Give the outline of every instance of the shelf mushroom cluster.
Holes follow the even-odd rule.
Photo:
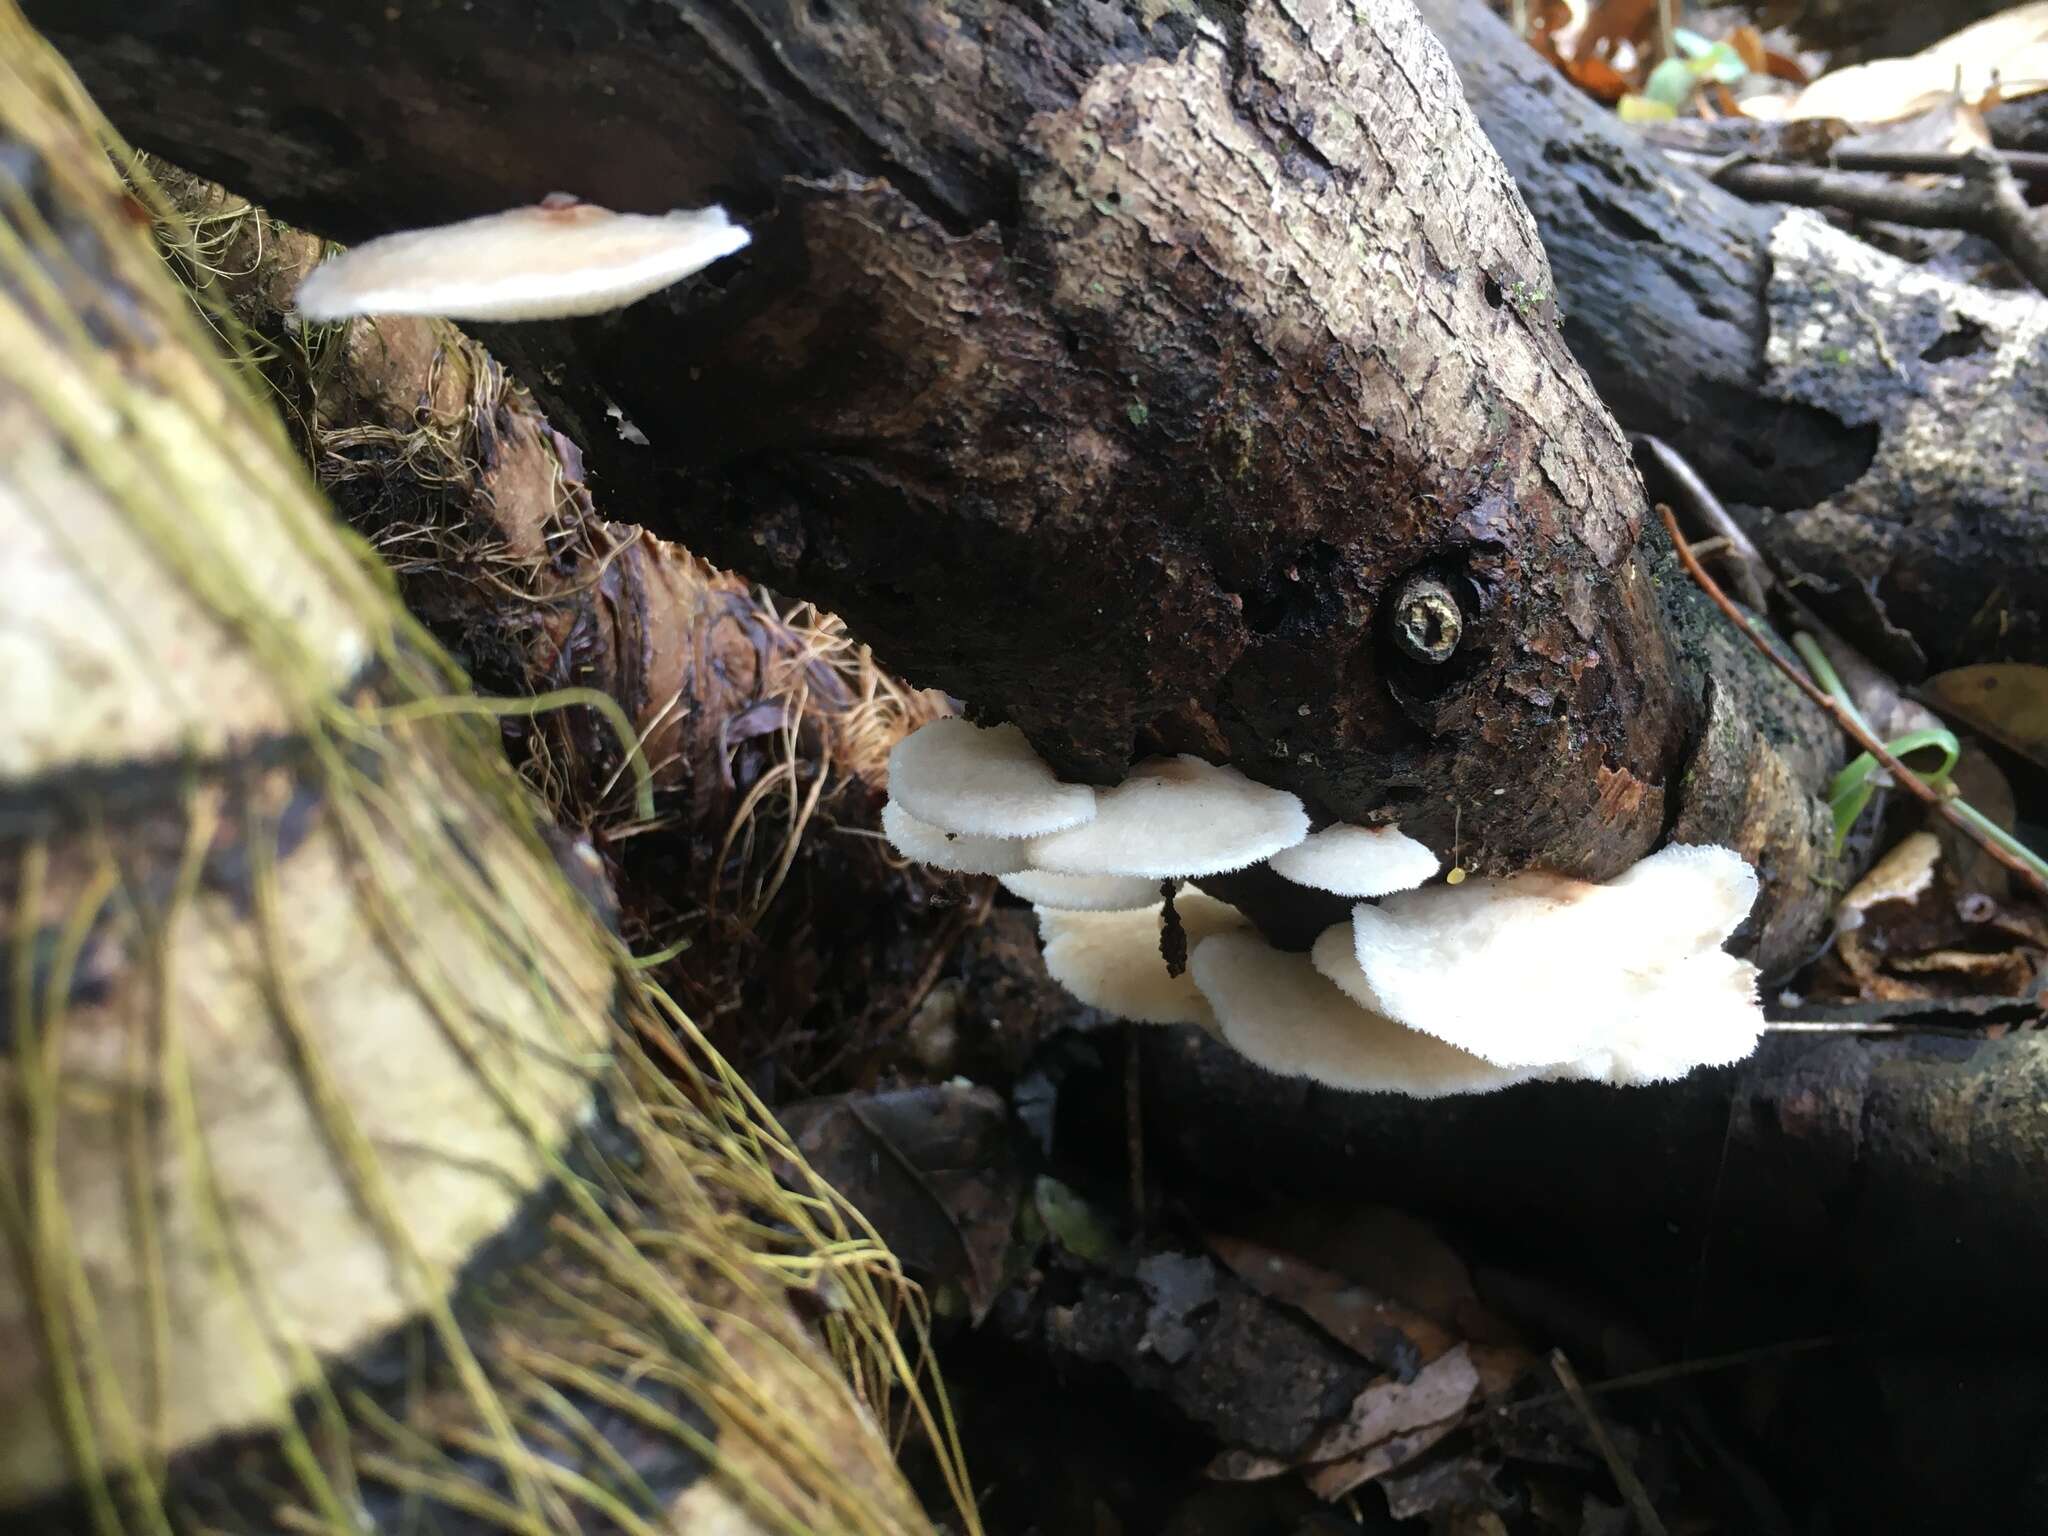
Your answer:
[[[1192,756],[1148,759],[1113,789],[1061,782],[1014,725],[982,727],[951,717],[918,729],[894,749],[883,832],[904,856],[946,871],[994,876],[1036,910],[1048,972],[1081,1002],[1135,1022],[1199,1024],[1263,1068],[1347,1089],[1429,1096],[1485,1091],[1537,1078],[1644,1083],[1739,1059],[1754,1049],[1762,1026],[1754,967],[1720,949],[1756,899],[1755,871],[1728,848],[1671,844],[1604,885],[1542,873],[1426,885],[1440,865],[1429,848],[1392,827],[1331,826],[1314,832],[1298,798]],[[1327,928],[1306,954],[1277,949],[1233,905],[1179,884],[1263,863],[1286,880],[1357,901],[1350,919]],[[1169,966],[1162,945],[1168,891],[1188,956],[1184,967]]]

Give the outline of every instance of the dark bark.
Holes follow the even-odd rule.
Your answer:
[[[1476,870],[1542,863],[1597,875],[1616,871],[1663,836],[1698,721],[1635,551],[1644,506],[1620,443],[1560,343],[1542,252],[1429,39],[1401,6],[1258,5],[1226,25],[1133,4],[1054,9],[733,5],[660,13],[613,3],[402,9],[372,23],[341,3],[295,7],[289,23],[253,27],[197,0],[159,8],[147,33],[124,5],[41,8],[117,121],[167,154],[339,236],[530,200],[557,186],[626,209],[726,199],[753,221],[758,244],[730,273],[523,348],[553,381],[555,418],[586,442],[599,475],[705,554],[838,608],[896,669],[1018,721],[1066,771],[1110,779],[1144,749],[1195,750],[1302,793],[1321,815],[1396,815]],[[1468,602],[1468,639],[1450,666],[1429,669],[1394,652],[1379,620],[1404,577],[1448,573]],[[596,431],[615,401],[653,445],[606,444]]]
[[[1902,1041],[1776,1036],[1742,1066],[1697,1073],[1679,1083],[1621,1092],[1593,1085],[1534,1085],[1483,1096],[1433,1102],[1340,1093],[1258,1072],[1193,1030],[1151,1036],[1145,1102],[1169,1107],[1150,1127],[1179,1160],[1222,1188],[1276,1195],[1381,1200],[1479,1223],[1497,1251],[1554,1253],[1560,1272],[1590,1265],[1667,1347],[1703,1355],[1778,1338],[1870,1331],[1985,1340],[2042,1336],[2037,1277],[2048,1258],[2048,1185],[2037,1103],[2048,1076],[2048,1054],[2030,1034],[1994,1041],[1926,1036]],[[1255,1139],[1231,1131],[1251,1123],[1262,1129]]]
[[[1883,1530],[1930,1530],[1963,1506],[1999,1529],[2033,1529],[2043,1517],[2038,1445],[2048,1394],[2038,1277],[2048,1258],[2048,1159],[2036,1106],[2048,1084],[2048,1053],[2033,1033],[1998,1040],[1777,1037],[1743,1065],[1626,1093],[1590,1085],[1535,1085],[1480,1097],[1430,1102],[1340,1093],[1259,1073],[1194,1029],[1150,1036],[1145,1087],[1154,1164],[1166,1178],[1191,1175],[1232,1210],[1263,1201],[1396,1202],[1444,1224],[1475,1265],[1504,1265],[1593,1302],[1587,1347],[1616,1337],[1614,1303],[1646,1329],[1647,1351],[1609,1366],[1618,1371],[1820,1338],[1823,1347],[1757,1363],[1740,1419],[1755,1432],[1781,1489],[1817,1487],[1844,1518]],[[1480,1275],[1482,1296],[1512,1312],[1527,1291]],[[1111,1115],[1122,1097],[1113,1081],[1095,1091]]]
[[[1744,6],[1760,24],[1786,27],[1805,47],[1828,51],[1831,68],[1858,61],[1913,54],[1970,25],[2009,8],[2005,0],[1937,0],[1933,3],[1871,5],[1857,0],[1749,0]]]
[[[2035,152],[2048,151],[2048,92],[2037,91],[1987,108],[1984,112],[1985,125],[1995,145],[2003,149]]]
[[[2048,568],[2034,556],[2048,494],[2047,415],[2037,382],[2039,298],[1996,295],[1923,274],[1829,233],[1808,216],[1742,202],[1668,159],[1559,77],[1476,0],[1422,0],[1423,13],[1451,51],[1469,100],[1537,218],[1556,276],[1567,341],[1625,427],[1665,437],[1752,520],[1757,542],[1788,571],[1813,577],[1805,593],[1834,625],[1897,673],[1909,678],[1974,660],[2048,660]]]

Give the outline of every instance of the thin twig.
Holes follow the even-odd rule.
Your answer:
[[[1986,834],[1981,825],[1957,811],[1949,799],[1930,786],[1893,754],[1837,700],[1819,687],[1784,655],[1728,597],[1698,561],[1668,505],[1657,507],[1672,543],[1689,575],[1748,639],[1813,702],[1829,714],[1846,734],[1890,773],[1897,784],[1934,809],[2001,864],[2021,877],[2038,894],[2048,899],[2048,882],[2029,863]]]
[[[2005,159],[1986,149],[1972,149],[1955,157],[1954,183],[1940,186],[1893,186],[1872,184],[1863,174],[1842,169],[1758,163],[1753,160],[1718,168],[1714,181],[1744,199],[1831,208],[1857,216],[1916,227],[1954,229],[1975,233],[1995,243],[2036,288],[2048,294],[2048,234],[2027,203]]]
[[[1644,1536],[1668,1536],[1668,1530],[1659,1517],[1635,1471],[1622,1455],[1561,1349],[1554,1349],[1549,1361],[1560,1383],[1583,1418],[1599,1452]]]
[[[1901,1024],[1869,1022],[1786,1021],[1782,1022],[1767,1022],[1764,1026],[1765,1033],[1806,1033],[1885,1034],[1925,1033],[1934,1031]]]
[[[1756,1346],[1716,1355],[1683,1360],[1615,1376],[1581,1386],[1588,1397],[1665,1385],[1698,1376],[1830,1347],[1836,1342],[1831,1334]],[[1568,1392],[1546,1392],[1496,1403],[1488,1411],[1497,1415],[1512,1416],[1546,1408],[1570,1399]]]
[[[1632,434],[1632,440],[1645,449],[1660,470],[1678,484],[1699,516],[1722,538],[1735,557],[1735,577],[1739,595],[1754,612],[1767,612],[1766,586],[1770,583],[1770,570],[1762,554],[1686,459],[1661,438],[1651,434]]]
[[[1856,150],[1836,148],[1829,154],[1829,163],[1839,170],[1896,174],[1964,175],[1971,151],[1926,152],[1902,150]],[[2031,179],[2048,179],[2048,152],[1994,149],[1995,154],[2013,174]]]

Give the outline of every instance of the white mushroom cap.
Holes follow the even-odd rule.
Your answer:
[[[1116,912],[1158,907],[1161,903],[1161,881],[1129,876],[1074,876],[1034,870],[1003,874],[1001,882],[1005,889],[1036,906],[1067,911],[1092,912]]]
[[[975,875],[1007,875],[1025,868],[1023,841],[948,832],[918,819],[892,800],[884,805],[881,820],[882,830],[893,847],[906,857],[942,870]]]
[[[1738,928],[1756,901],[1759,885],[1755,869],[1733,849],[1711,845],[1670,844],[1632,866],[1605,886],[1618,904],[1646,905],[1661,909],[1662,920],[1647,933],[1651,951],[1664,953],[1677,956],[1720,947]]]
[[[617,309],[657,291],[746,246],[751,236],[718,206],[659,215],[623,214],[558,196],[543,203],[432,228],[397,233],[367,241],[316,268],[298,286],[296,305],[307,319],[321,323],[364,314],[412,314],[472,320],[525,320],[590,314]]]
[[[1271,868],[1289,881],[1342,896],[1357,898],[1374,897],[1419,886],[1439,869],[1439,858],[1424,844],[1401,833],[1397,826],[1367,827],[1338,825],[1311,834],[1304,840],[1271,856]]]
[[[929,722],[897,743],[889,757],[890,797],[919,819],[944,830],[996,838],[1025,838],[1078,826],[1096,815],[1097,794],[1090,786],[1061,783],[1035,753],[1021,730],[1012,723],[983,728],[955,716]]]
[[[1498,1066],[1359,1006],[1316,968],[1307,955],[1276,950],[1254,931],[1240,930],[1207,937],[1192,952],[1189,972],[1226,1042],[1256,1064],[1278,1074],[1307,1077],[1342,1090],[1396,1092],[1422,1098],[1495,1090],[1532,1077],[1536,1071]]]
[[[1733,1064],[1755,1051],[1764,1023],[1757,999],[1757,970],[1753,965],[1715,949],[1677,962],[1666,972],[1665,983],[1656,994],[1657,1007],[1643,1009],[1579,1059],[1554,1071],[1555,1076],[1630,1085],[1675,1079],[1699,1067]]]
[[[1160,945],[1163,921],[1160,904],[1146,910],[1122,912],[1068,912],[1041,908],[1038,914],[1046,968],[1053,979],[1083,1003],[1135,1022],[1166,1024],[1190,1023],[1213,1027],[1209,1009],[1187,971],[1177,977],[1169,976]],[[1191,949],[1217,934],[1245,926],[1246,920],[1234,907],[1198,892],[1181,892],[1174,905]]]
[[[1599,1060],[1598,1052],[1621,1053],[1640,1030],[1676,1032],[1657,1044],[1657,1060],[1703,1062],[1723,1059],[1726,1041],[1761,1028],[1751,967],[1736,961],[1746,979],[1738,990],[1720,962],[1689,964],[1713,955],[1741,920],[1756,892],[1754,872],[1731,850],[1672,845],[1603,886],[1542,873],[1403,892],[1353,909],[1354,954],[1370,993],[1390,1017],[1504,1065],[1530,1067]]]
[[[1095,819],[1072,829],[1037,838],[1027,854],[1034,867],[1065,874],[1130,876],[1156,879],[1201,877],[1243,868],[1302,841],[1309,833],[1306,813],[1295,795],[1257,784],[1233,768],[1213,765],[1193,756],[1183,755],[1138,763],[1123,783],[1098,795]]]

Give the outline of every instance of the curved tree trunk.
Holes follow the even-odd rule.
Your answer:
[[[781,1189],[758,1123],[703,1059],[676,1050],[687,1094],[638,1054],[631,1032],[654,1030],[653,1001],[584,898],[588,857],[539,826],[488,725],[463,720],[453,667],[400,614],[384,574],[335,528],[276,430],[240,391],[167,274],[55,61],[9,10],[0,25],[0,720],[0,1526],[38,1532],[402,1528],[422,1521],[461,1536],[509,1530],[927,1531],[868,1412],[788,1305],[786,1273],[848,1233]],[[855,1359],[893,1346],[871,1273],[857,1261],[833,1341]]]
[[[1317,814],[1355,821],[1390,813],[1466,867],[1614,873],[1666,836],[1703,731],[1704,661],[1677,654],[1641,554],[1644,501],[1622,440],[1564,348],[1536,231],[1462,102],[1444,55],[1403,0],[1265,0],[1228,19],[1132,2],[1071,13],[999,6],[722,4],[669,11],[559,3],[401,9],[370,25],[348,4],[296,6],[289,24],[242,29],[197,1],[160,10],[145,36],[115,4],[53,7],[49,17],[119,121],[170,157],[340,237],[528,201],[556,188],[631,210],[727,200],[752,224],[755,248],[725,271],[615,316],[491,343],[551,387],[557,416],[656,530],[842,613],[895,670],[1019,723],[1065,771],[1108,781],[1145,750],[1194,750],[1301,793]],[[1795,950],[1816,909],[1782,915],[1822,861],[1808,797],[1834,746],[1810,712],[1760,683],[1761,715],[1793,721],[1776,804],[1757,804],[1751,753],[1692,803],[1716,808],[1695,835],[1731,841],[1782,874],[1769,912]],[[1461,601],[1464,639],[1448,665],[1409,661],[1389,633],[1405,582],[1443,576]],[[616,404],[649,443],[606,441],[603,411]]]

